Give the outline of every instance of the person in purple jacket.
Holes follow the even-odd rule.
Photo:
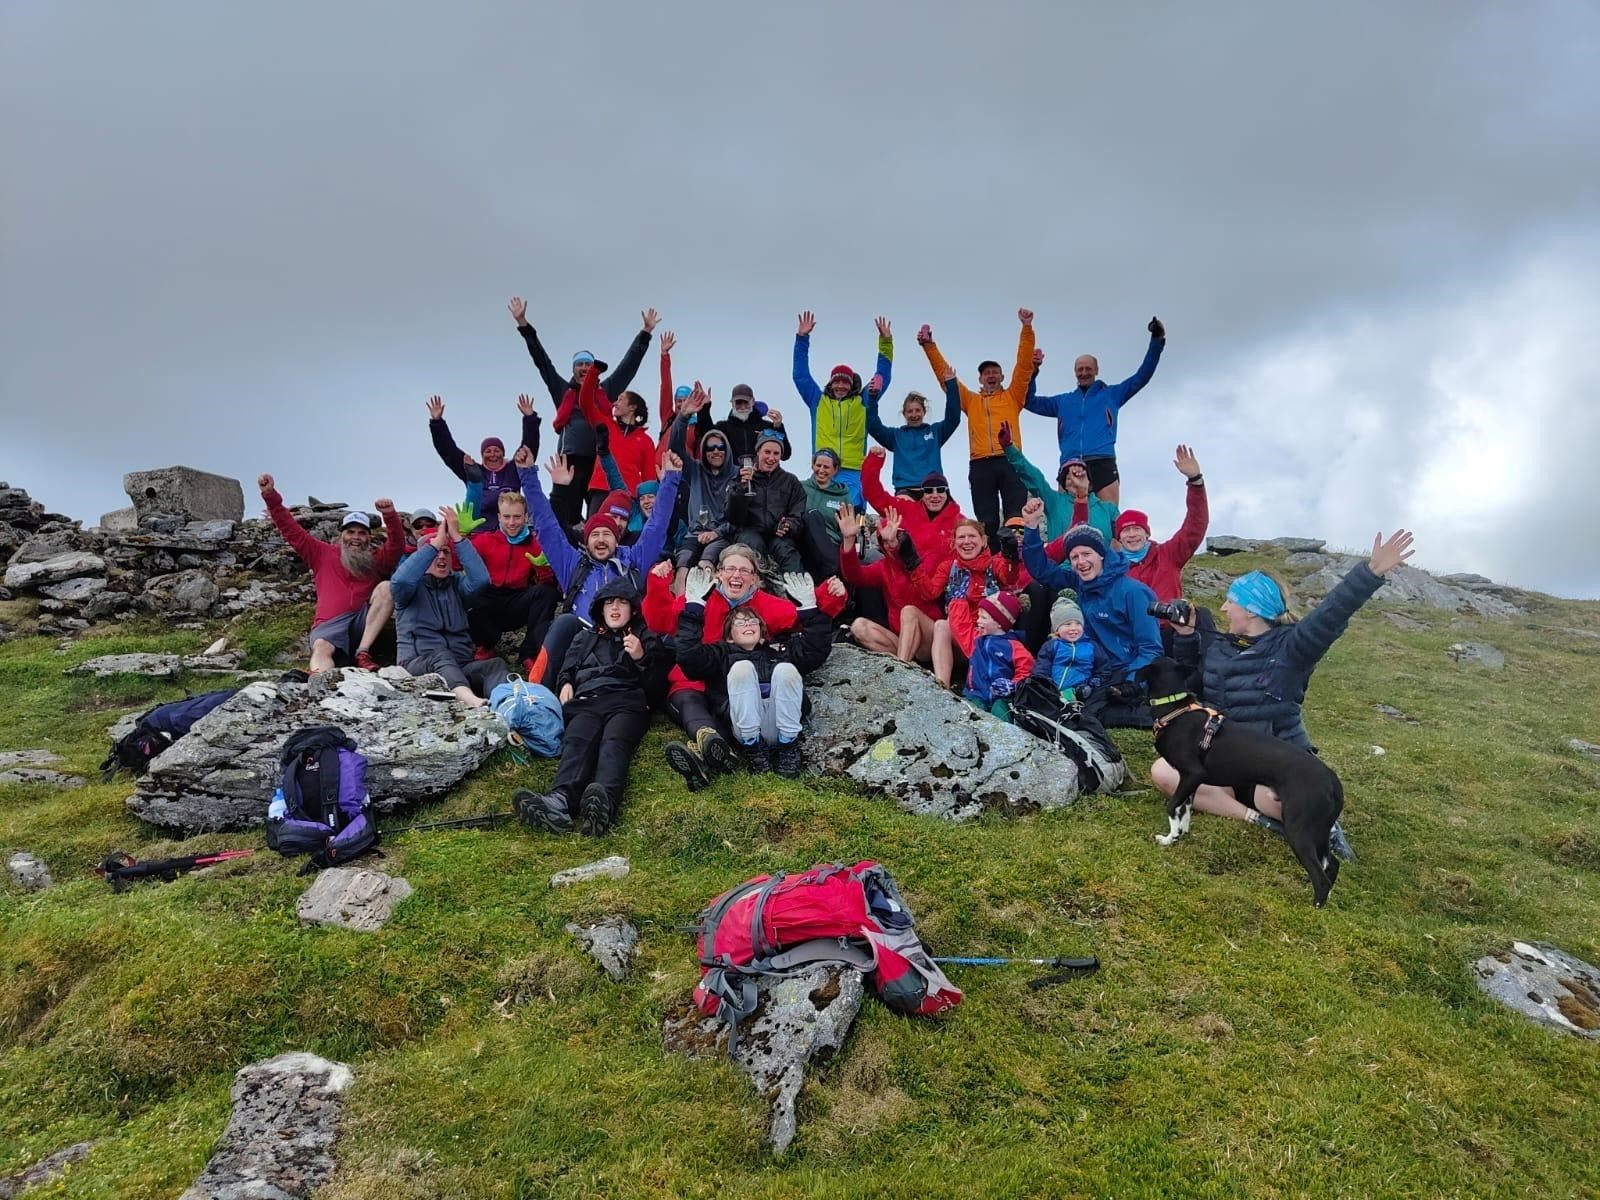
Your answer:
[[[517,492],[520,488],[520,480],[502,439],[493,436],[483,439],[478,460],[462,451],[454,441],[444,417],[445,404],[437,394],[427,401],[430,434],[435,450],[448,469],[467,485],[478,517],[490,531],[498,529],[498,498],[502,491]],[[518,407],[522,417],[521,442],[536,457],[540,441],[540,420],[528,395],[518,396]]]

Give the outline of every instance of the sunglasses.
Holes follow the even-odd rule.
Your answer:
[[[947,495],[949,490],[947,486],[931,486],[921,489],[923,495]]]
[[[704,449],[704,454],[710,454],[714,453],[727,454],[727,448],[718,442],[717,444],[707,445]]]

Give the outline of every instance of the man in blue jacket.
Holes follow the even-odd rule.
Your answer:
[[[1077,389],[1054,396],[1036,395],[1037,368],[1042,362],[1042,352],[1035,355],[1035,377],[1030,383],[1024,407],[1027,411],[1056,419],[1061,465],[1073,458],[1084,459],[1093,491],[1101,499],[1117,505],[1120,501],[1120,482],[1115,455],[1118,415],[1121,407],[1151,380],[1165,345],[1165,328],[1158,318],[1152,317],[1147,327],[1151,337],[1144,360],[1134,374],[1119,383],[1109,385],[1098,379],[1098,360],[1088,353],[1077,358],[1074,367]]]

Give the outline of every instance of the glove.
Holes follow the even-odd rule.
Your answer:
[[[686,577],[684,594],[687,602],[703,604],[713,587],[715,580],[713,569],[707,564],[702,563],[695,566]]]
[[[609,427],[603,424],[593,426],[597,457],[604,457],[609,451]]]
[[[787,572],[782,577],[783,588],[801,609],[816,608],[816,587],[810,576],[804,572]]]
[[[1010,678],[999,678],[992,683],[991,692],[996,698],[1005,698],[1014,695],[1016,691],[1016,681]]]
[[[1009,422],[1001,422],[997,436],[997,442],[1003,450],[1008,448],[1012,445],[1014,440]]]
[[[536,556],[530,552],[524,552],[524,556],[531,566],[535,568],[541,568],[550,566],[548,557],[542,552]]]
[[[1001,536],[1000,541],[1001,556],[1007,561],[1014,564],[1021,562],[1020,547],[1020,539],[1015,536]]]
[[[462,535],[466,536],[484,525],[485,521],[475,515],[474,506],[464,501],[453,506],[453,510],[456,514],[458,529]]]
[[[1075,689],[1065,694],[1063,698],[1071,702],[1079,702],[1087,700],[1095,689],[1092,681],[1078,685]]]

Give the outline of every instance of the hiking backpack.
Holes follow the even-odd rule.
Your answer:
[[[1110,792],[1117,790],[1126,779],[1127,769],[1122,754],[1110,739],[1101,723],[1080,704],[1064,702],[1054,683],[1047,677],[1030,675],[1020,685],[1011,702],[1011,716],[1014,724],[1065,753],[1077,766],[1083,791]]]
[[[525,681],[514,675],[506,682],[498,685],[489,693],[489,707],[508,726],[510,740],[513,746],[539,757],[554,758],[560,754],[564,727],[564,720],[560,702],[550,690],[542,685]]]
[[[378,833],[365,783],[367,760],[340,728],[330,726],[316,726],[296,731],[287,738],[280,756],[280,785],[269,807],[265,832],[268,846],[284,855],[313,854],[312,864],[325,867],[353,858],[376,845]]]
[[[871,859],[850,866],[822,863],[802,873],[757,876],[713,899],[697,919],[697,949],[702,977],[693,994],[697,1007],[729,1025],[729,1052],[734,1049],[738,1023],[755,1010],[757,977],[796,974],[815,962],[845,964],[864,972],[882,1000],[900,1012],[933,1016],[959,1004],[963,994],[948,980],[918,936],[913,917],[886,868]]]
[[[108,782],[121,770],[126,769],[136,776],[144,774],[150,762],[188,732],[199,719],[233,696],[239,689],[233,688],[208,692],[159,705],[139,717],[133,730],[113,743],[107,756],[101,765],[102,782]]]

